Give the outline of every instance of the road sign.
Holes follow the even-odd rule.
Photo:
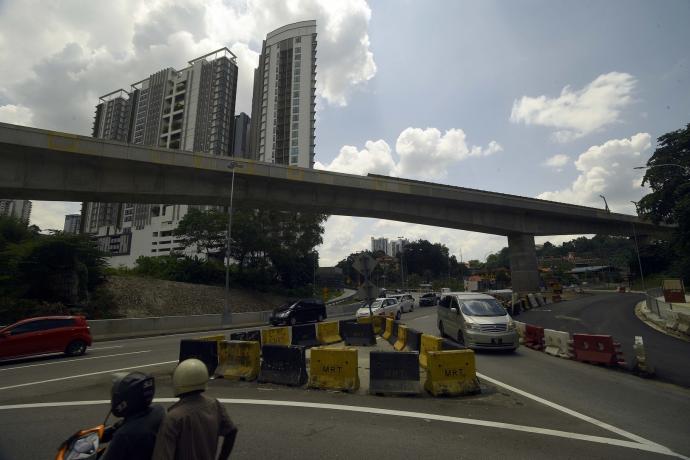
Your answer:
[[[363,275],[368,276],[374,269],[378,262],[372,257],[368,254],[362,254],[357,256],[353,262],[353,268]]]
[[[357,295],[359,298],[368,300],[371,299],[375,299],[378,295],[378,288],[371,282],[367,281],[360,286]]]

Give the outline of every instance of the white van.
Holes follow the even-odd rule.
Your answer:
[[[493,349],[516,350],[519,344],[519,340],[514,321],[499,302],[491,296],[484,294],[459,292],[446,294],[441,300],[437,309],[437,324],[441,336],[449,336],[468,348],[477,349]]]

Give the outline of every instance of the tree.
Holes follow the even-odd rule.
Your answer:
[[[190,208],[180,222],[174,232],[175,236],[180,237],[182,244],[186,247],[195,247],[197,254],[204,253],[207,257],[212,252],[217,252],[224,247],[227,227],[228,218],[227,214],[215,209],[205,211],[195,208]]]
[[[642,185],[648,184],[652,191],[640,200],[638,207],[638,212],[656,223],[677,224],[671,240],[671,245],[676,256],[675,265],[676,270],[683,277],[686,282],[690,283],[690,124],[686,124],[686,128],[664,134],[658,138],[658,147],[647,163],[648,168],[642,181]]]

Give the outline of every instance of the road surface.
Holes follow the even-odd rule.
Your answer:
[[[240,429],[233,458],[398,458],[615,458],[626,459],[690,457],[690,390],[643,379],[628,374],[556,358],[522,347],[514,354],[477,353],[477,366],[483,390],[481,395],[463,398],[387,397],[290,388],[246,382],[211,381],[207,394],[221,399]],[[140,369],[156,376],[158,402],[167,406],[173,401],[170,376],[177,359],[179,339],[199,334],[176,335],[96,343],[86,356],[75,358],[34,359],[0,365],[0,459],[46,458],[53,455],[59,442],[78,429],[100,423],[107,411],[111,373],[119,370]],[[435,308],[423,308],[402,316],[407,324],[428,333],[436,333]]]

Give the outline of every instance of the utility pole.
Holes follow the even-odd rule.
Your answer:
[[[225,291],[224,308],[222,316],[222,324],[224,325],[232,323],[232,318],[229,307],[229,278],[230,258],[231,254],[230,250],[231,238],[233,203],[234,188],[235,170],[244,166],[236,162],[232,161],[226,166],[232,170],[231,188],[230,195],[230,201],[228,209],[228,222],[226,234],[225,271]]]

